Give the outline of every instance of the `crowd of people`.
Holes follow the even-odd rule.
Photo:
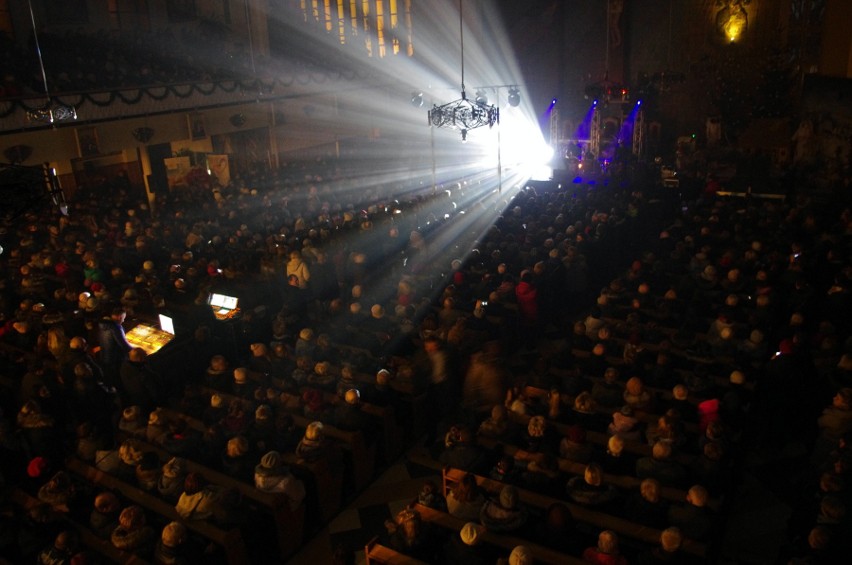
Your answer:
[[[402,389],[428,397],[426,440],[436,463],[469,473],[446,495],[427,483],[417,502],[470,522],[455,536],[440,535],[413,505],[388,523],[382,539],[395,550],[437,563],[533,562],[524,545],[505,556],[479,541],[483,531],[508,532],[594,563],[693,563],[681,547],[689,540],[706,544],[714,556],[741,468],[794,442],[807,453],[789,479],[808,496],[788,501],[794,510],[785,557],[809,563],[839,562],[845,554],[852,413],[852,343],[849,339],[852,211],[817,207],[804,196],[788,202],[755,198],[726,200],[706,195],[686,202],[656,186],[539,184],[499,195],[462,182],[440,191],[403,193],[398,187],[353,190],[371,164],[314,161],[248,172],[227,188],[171,193],[153,207],[129,190],[78,194],[67,217],[50,208],[34,210],[2,227],[3,317],[2,478],[5,493],[19,488],[42,502],[25,513],[5,498],[0,552],[18,562],[61,563],[83,554],[79,538],[56,517],[68,514],[116,547],[164,564],[217,557],[179,521],[166,521],[65,471],[66,457],[79,458],[172,503],[182,519],[240,527],[247,517],[240,499],[186,469],[195,460],[266,491],[284,493],[294,507],[317,504],[307,478],[284,463],[290,454],[307,463],[331,458],[323,426],[361,432],[373,444],[382,433],[360,407],[365,403],[395,408],[401,427],[413,427]],[[655,547],[627,540],[612,530],[592,531],[573,518],[568,502],[660,529]],[[150,357],[127,342],[124,330],[161,312],[173,315],[180,334],[174,343]],[[218,321],[206,301],[212,291],[240,298],[240,316]],[[525,489],[559,500],[544,512],[519,500]],[[613,475],[640,478],[642,488],[627,492],[608,479]],[[505,485],[497,494],[479,489],[476,474]],[[660,495],[667,488],[683,489],[686,500],[671,503]],[[156,444],[173,456],[164,461],[138,442]],[[581,477],[560,470],[564,461],[585,466]],[[294,424],[293,414],[312,421],[303,430]],[[187,426],[190,418],[204,422],[203,433]],[[639,457],[630,445],[649,448]]]

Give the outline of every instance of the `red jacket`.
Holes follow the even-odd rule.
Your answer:
[[[589,547],[583,552],[582,557],[584,561],[599,565],[628,565],[626,558],[620,555],[615,555],[603,553],[592,547]]]
[[[520,313],[523,321],[528,324],[536,322],[538,317],[537,290],[533,283],[521,282],[515,288],[515,292]]]

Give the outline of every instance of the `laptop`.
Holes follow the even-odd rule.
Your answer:
[[[212,293],[209,298],[208,302],[212,309],[215,316],[219,319],[224,319],[232,316],[238,309],[238,299],[239,298],[216,293]]]
[[[143,349],[148,355],[152,355],[156,353],[174,339],[175,335],[174,321],[170,316],[159,314],[159,329],[151,325],[143,323],[138,324],[126,333],[126,340],[133,346]]]
[[[162,314],[158,315],[161,330],[173,336],[175,335],[175,331],[174,322],[173,318]]]

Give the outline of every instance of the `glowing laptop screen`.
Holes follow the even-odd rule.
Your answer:
[[[160,328],[165,332],[172,335],[175,335],[174,321],[171,317],[160,314],[159,317]]]
[[[212,306],[218,308],[222,308],[230,310],[236,309],[238,302],[238,298],[215,293],[211,295],[209,303]]]

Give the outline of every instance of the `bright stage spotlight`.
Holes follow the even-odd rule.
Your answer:
[[[509,105],[513,107],[517,107],[520,103],[520,94],[518,88],[513,87],[508,90],[508,101]]]
[[[411,96],[410,102],[412,106],[417,107],[422,107],[423,103],[423,96],[421,92],[413,92]]]
[[[495,165],[499,153],[502,170],[506,173],[503,184],[513,184],[531,179],[538,180],[545,180],[550,178],[552,171],[549,166],[555,150],[545,141],[539,123],[514,111],[500,121],[500,136],[494,135],[478,137],[473,143],[481,148],[482,159],[477,165],[485,169]]]

